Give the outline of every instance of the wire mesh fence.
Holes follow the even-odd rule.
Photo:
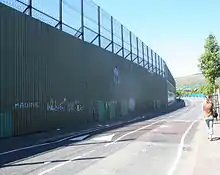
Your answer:
[[[173,85],[175,85],[175,81],[166,64],[162,58],[155,52],[151,49],[130,31],[110,15],[91,0],[46,0],[0,0],[0,2],[5,4],[17,10],[33,17],[74,36],[92,44],[94,44],[102,48],[114,53],[139,65],[147,69],[151,73],[157,74],[167,78]]]

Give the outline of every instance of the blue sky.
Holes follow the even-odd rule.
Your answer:
[[[209,33],[213,33],[217,38],[219,42],[220,38],[220,0],[186,0],[182,1],[178,0],[108,0],[93,0],[99,5],[134,33],[143,41],[160,55],[167,63],[174,77],[189,75],[199,72],[197,65],[198,63],[198,57],[202,54],[204,42]]]
[[[174,77],[189,75],[199,72],[198,66],[198,58],[203,52],[205,39],[209,33],[213,33],[219,42],[220,40],[220,0],[183,0],[185,1],[177,0],[94,0],[97,4],[125,26],[161,56],[167,63]],[[80,0],[63,0],[64,4],[63,9],[63,21],[74,28],[79,29],[81,25],[80,16]],[[58,11],[59,7],[59,0],[33,0],[33,6],[58,19],[59,15]],[[93,19],[97,19],[97,9],[93,6],[90,7],[85,5],[85,15]],[[97,29],[97,25],[91,24]],[[27,2],[29,0],[22,0],[23,2]]]

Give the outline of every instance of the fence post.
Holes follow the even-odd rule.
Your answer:
[[[113,32],[114,28],[113,21],[113,16],[111,16],[111,35],[112,47],[112,51],[114,54],[114,30]]]
[[[124,59],[124,38],[123,29],[123,25],[121,23],[121,35],[122,49],[122,56]]]
[[[130,49],[131,57],[131,61],[133,61],[133,60],[132,57],[133,59],[132,46],[132,34],[130,30]]]
[[[100,48],[101,46],[101,25],[100,12],[100,6],[98,6],[98,42]]]
[[[155,72],[157,75],[157,56],[156,52],[154,52],[155,64]]]
[[[154,63],[153,54],[153,50],[151,48],[151,58],[152,68],[152,72],[154,72]]]
[[[32,0],[29,0],[28,5],[29,11],[29,15],[32,16]]]
[[[139,41],[138,37],[136,37],[136,41],[137,49],[137,61],[139,65]]]
[[[160,60],[160,56],[158,54],[158,62],[159,70],[158,68],[159,72],[159,75],[161,75],[161,69]]]
[[[143,57],[145,57],[144,50],[144,44],[142,40],[142,54],[143,60],[142,58],[143,63],[142,63],[144,67],[144,62],[145,58]]]
[[[160,57],[161,56],[157,55],[157,59],[158,69],[158,74],[160,75],[161,70],[160,69]]]
[[[58,1],[60,2],[59,5],[59,17],[60,29],[62,32],[62,0]]]
[[[148,71],[151,71],[149,70],[150,68],[150,64],[149,51],[149,47],[147,46],[146,45],[147,49],[147,57],[148,67]]]
[[[82,39],[84,42],[84,0],[81,0],[81,21],[82,35]]]

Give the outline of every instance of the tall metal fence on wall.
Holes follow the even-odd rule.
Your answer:
[[[147,69],[150,73],[159,75],[167,78],[168,81],[175,87],[175,81],[166,64],[164,60],[154,51],[150,48],[142,41],[130,31],[110,15],[92,1],[90,0],[0,0],[1,2],[22,12],[33,17],[74,36],[82,40],[95,45],[112,52],[141,66]]]

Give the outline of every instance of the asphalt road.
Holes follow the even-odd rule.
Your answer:
[[[201,101],[196,101],[192,102],[188,101],[186,107],[170,113],[148,120],[131,124],[123,127],[101,133],[101,134],[91,136],[87,135],[77,138],[73,138],[56,143],[48,144],[41,147],[35,147],[2,155],[0,155],[0,159],[9,159],[13,156],[18,156],[27,153],[33,152],[33,156],[18,161],[3,165],[0,169],[0,175],[42,175],[46,174],[51,175],[61,175],[59,174],[71,175],[132,175],[136,174],[141,175],[173,175],[179,162],[182,158],[183,152],[191,151],[191,143],[195,134],[198,123],[198,119],[201,115]]]

